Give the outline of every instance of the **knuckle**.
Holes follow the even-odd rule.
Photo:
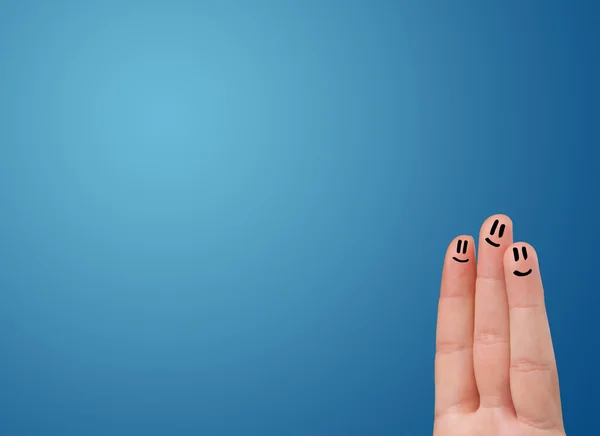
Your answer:
[[[541,302],[537,301],[515,301],[517,302],[513,302],[510,306],[512,310],[530,311],[534,311],[543,308],[543,304]]]
[[[453,341],[438,341],[436,345],[436,354],[451,354],[468,351],[472,350],[472,344],[467,343],[463,342]]]
[[[562,430],[562,426],[556,419],[542,418],[529,418],[522,415],[518,415],[518,421],[530,428],[537,430],[542,430],[546,431],[555,430]]]
[[[475,344],[484,345],[508,344],[508,338],[504,335],[503,335],[496,331],[483,331],[475,333],[474,340]]]
[[[544,372],[548,372],[552,371],[552,365],[547,363],[532,359],[524,358],[512,360],[510,367],[512,371],[520,373]]]

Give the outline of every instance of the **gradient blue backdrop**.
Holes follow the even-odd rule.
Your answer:
[[[566,423],[570,434],[595,434],[600,387],[598,347],[599,141],[599,8],[590,1],[322,1],[80,1],[0,0],[0,434],[8,436],[205,435],[309,436],[426,435],[432,430],[434,333],[441,264],[446,244],[458,233],[476,234],[486,216],[500,211],[514,218],[516,238],[535,244],[540,254],[560,371]]]

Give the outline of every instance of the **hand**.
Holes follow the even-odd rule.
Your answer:
[[[479,239],[479,258],[477,264],[473,237],[461,236],[453,240],[448,249],[444,264],[438,313],[435,368],[435,411],[434,436],[565,436],[562,416],[557,369],[545,306],[543,289],[537,255],[533,247],[525,243],[513,243],[513,229],[511,220],[505,215],[496,215],[487,219],[481,229]]]

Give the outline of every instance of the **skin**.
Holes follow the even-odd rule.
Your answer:
[[[445,257],[438,311],[435,368],[435,409],[434,436],[565,436],[556,363],[544,300],[544,294],[537,254],[532,246],[526,243],[513,243],[513,223],[506,215],[493,215],[482,224],[479,237],[479,257],[476,262],[474,239],[470,236],[459,236],[450,243]],[[531,273],[523,277],[514,274],[515,270],[525,274],[530,268]],[[501,224],[505,225],[501,238],[499,232]],[[457,252],[458,239],[461,240],[461,251]],[[515,260],[514,248],[517,248],[519,260]],[[453,257],[461,260],[466,262],[457,262]],[[494,232],[490,234],[497,220]],[[488,237],[494,245],[487,242]]]

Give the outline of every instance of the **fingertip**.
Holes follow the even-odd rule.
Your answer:
[[[476,259],[474,239],[471,235],[461,235],[454,238],[450,243],[447,249],[444,264],[444,276],[448,279],[460,279],[460,278],[475,275],[476,267]]]
[[[474,238],[470,235],[459,235],[452,240],[449,245],[447,249],[446,258],[450,260],[454,258],[459,259],[460,263],[467,263],[461,261],[471,261],[474,257],[475,250],[474,245]]]
[[[508,228],[512,229],[513,224],[512,220],[508,215],[504,214],[493,214],[486,219],[481,226],[481,230],[487,229],[491,229],[497,219],[498,221],[498,225],[503,224]]]
[[[540,276],[537,252],[534,247],[530,244],[526,242],[515,242],[508,247],[504,254],[504,259],[503,259],[506,277],[511,279],[516,278],[522,279],[528,277],[538,277]]]
[[[530,243],[518,241],[508,246],[504,254],[504,261],[505,265],[514,265],[518,262],[526,261],[533,262],[537,262],[537,253],[534,247]]]
[[[492,242],[498,246],[508,243],[512,243],[513,223],[510,217],[504,214],[494,214],[487,218],[483,223],[480,229],[480,234],[481,238],[489,238]]]

